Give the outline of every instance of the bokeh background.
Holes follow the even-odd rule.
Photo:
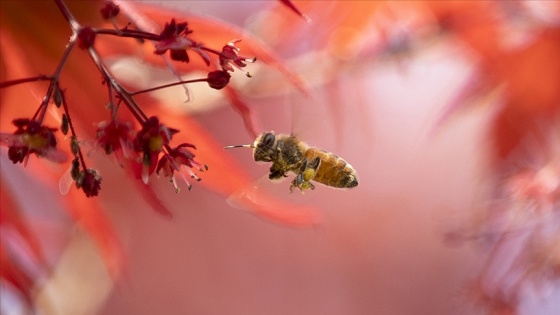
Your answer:
[[[251,54],[254,43],[271,46],[286,70],[297,75],[303,84],[295,84],[267,60],[247,66],[252,78],[235,71],[231,83],[250,109],[258,128],[296,135],[309,144],[329,150],[351,163],[359,174],[359,187],[342,191],[319,185],[314,191],[288,193],[291,178],[272,184],[266,177],[268,166],[253,162],[250,149],[221,151],[224,145],[252,143],[253,137],[225,94],[202,86],[188,86],[193,100],[186,102],[183,88],[172,88],[151,93],[147,110],[169,121],[190,142],[196,144],[201,162],[210,164],[201,182],[176,194],[166,178],[151,177],[149,186],[172,214],[171,218],[157,214],[116,161],[93,149],[88,155],[104,178],[95,208],[85,206],[94,199],[59,196],[57,179],[66,169],[32,158],[27,168],[9,163],[3,147],[1,157],[3,214],[8,206],[15,208],[42,248],[49,271],[46,275],[31,268],[24,240],[10,224],[2,225],[2,237],[33,281],[30,307],[9,284],[2,285],[1,313],[76,314],[456,314],[555,314],[560,310],[559,265],[560,142],[558,85],[547,88],[558,72],[559,6],[552,2],[471,2],[293,1],[313,21],[309,23],[278,1],[156,1],[139,4],[128,2],[117,3],[128,10],[172,10],[174,18],[217,20],[243,29],[256,40],[240,45],[242,54]],[[150,62],[139,62],[140,54],[107,54],[105,61],[116,77],[135,90],[175,80],[168,70]],[[547,168],[546,189],[521,196],[534,202],[529,206],[519,201],[519,190],[508,190],[518,164],[537,170]],[[266,209],[271,198],[280,201],[269,206],[289,214],[309,211],[315,217],[313,224],[291,225],[282,220],[271,220],[242,205],[245,198]],[[27,86],[2,90],[2,132],[10,132],[15,93],[31,92]],[[11,55],[3,36],[2,81],[14,78],[7,63]],[[68,2],[85,19],[99,3]],[[519,95],[511,92],[518,82],[534,82],[536,88]],[[101,211],[112,233],[107,235],[96,216],[81,211]],[[66,79],[69,99],[76,84],[77,70]],[[545,259],[527,250],[546,242]],[[74,56],[76,68],[87,61],[79,50]],[[87,131],[94,122],[84,114],[79,117]],[[206,148],[198,142],[200,135],[213,139]],[[508,72],[508,62],[522,65],[521,69]],[[13,22],[1,25],[5,31],[13,31]],[[189,77],[200,77],[201,69],[185,74]],[[31,23],[48,27],[44,21],[34,19]],[[210,161],[222,161],[217,170]],[[532,55],[531,48],[545,46]],[[30,63],[29,76],[37,72]]]

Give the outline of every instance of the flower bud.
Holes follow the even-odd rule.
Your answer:
[[[227,71],[221,70],[216,70],[218,71],[213,71],[209,73],[208,74],[208,78],[207,76],[208,83],[211,88],[219,90],[225,87],[229,82],[231,77],[229,73]]]

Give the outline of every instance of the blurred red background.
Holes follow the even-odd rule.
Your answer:
[[[86,199],[78,191],[59,197],[58,179],[66,169],[33,157],[26,168],[11,164],[2,148],[2,244],[9,254],[2,262],[2,314],[19,314],[27,309],[13,283],[21,284],[39,314],[526,314],[555,314],[559,311],[560,215],[560,67],[559,4],[552,2],[396,2],[364,1],[294,2],[312,21],[311,25],[278,2],[231,1],[155,2],[140,4],[121,2],[122,14],[142,13],[146,22],[167,20],[170,16],[188,21],[203,43],[219,45],[238,33],[228,24],[247,30],[240,52],[248,56],[264,54],[266,58],[248,66],[252,79],[234,71],[231,85],[250,110],[256,126],[279,133],[293,133],[311,145],[327,149],[349,161],[359,173],[360,185],[352,190],[336,190],[320,185],[313,191],[288,193],[291,178],[275,184],[266,179],[268,166],[254,163],[250,150],[223,151],[222,146],[253,142],[246,121],[230,105],[228,95],[201,85],[188,86],[194,99],[186,103],[182,88],[162,90],[138,99],[146,109],[168,125],[181,130],[176,139],[197,144],[197,159],[211,168],[190,192],[184,188],[177,195],[166,178],[151,177],[150,188],[173,215],[171,219],[158,215],[143,197],[142,182],[131,180],[115,160],[92,148],[87,157],[104,178],[99,197]],[[52,72],[71,32],[52,3],[2,2],[2,81]],[[94,123],[107,118],[105,91],[85,52],[74,51],[61,80],[85,138],[93,139]],[[119,38],[95,43],[117,78],[135,90],[175,80],[146,47],[142,53],[135,43],[114,47]],[[33,113],[46,88],[46,83],[1,88],[1,132],[12,132],[11,119]],[[99,2],[68,2],[80,22],[96,24]],[[195,62],[177,67],[191,77],[200,77],[205,69]],[[257,206],[240,208],[232,194],[252,200]],[[268,47],[278,54],[278,59],[261,51]],[[528,169],[530,174],[519,183],[517,175]],[[21,273],[23,278],[14,282],[5,277]],[[36,265],[49,267],[46,273],[38,273]],[[143,53],[149,62],[138,62]]]

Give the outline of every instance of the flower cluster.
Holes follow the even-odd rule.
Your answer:
[[[58,181],[60,192],[64,195],[72,189],[83,197],[94,197],[100,195],[103,179],[100,171],[90,164],[84,146],[92,141],[77,127],[90,125],[92,116],[101,122],[96,125],[94,149],[116,157],[123,170],[143,171],[135,173],[146,182],[153,172],[170,179],[176,191],[180,190],[174,177],[180,175],[190,190],[189,177],[197,181],[201,180],[193,171],[206,171],[208,167],[195,161],[195,147],[192,143],[172,144],[172,139],[179,130],[168,127],[163,123],[163,115],[156,117],[146,115],[136,95],[176,85],[197,84],[204,81],[212,89],[220,90],[228,86],[233,68],[221,67],[224,58],[229,58],[241,68],[246,65],[235,56],[223,57],[219,50],[226,40],[217,45],[218,50],[206,47],[190,38],[192,31],[186,22],[177,22],[169,16],[167,20],[154,21],[153,25],[163,25],[161,33],[143,30],[142,18],[132,17],[136,4],[123,2],[121,7],[109,1],[98,8],[99,2],[81,2],[79,14],[75,16],[64,0],[52,0],[33,4],[23,1],[2,2],[2,12],[11,18],[0,20],[0,38],[5,39],[8,49],[3,57],[2,77],[9,79],[0,83],[0,89],[42,81],[48,84],[46,91],[38,84],[29,88],[30,92],[20,97],[22,90],[12,93],[2,93],[2,122],[13,120],[14,129],[0,132],[0,145],[7,148],[0,153],[6,154],[11,162],[27,164],[31,155],[59,163],[69,162],[69,169]],[[44,311],[29,309],[42,295],[44,281],[49,281],[51,267],[41,252],[44,242],[38,242],[32,230],[27,229],[24,217],[43,208],[39,203],[19,203],[17,199],[24,195],[17,193],[14,200],[3,194],[1,229],[8,228],[14,233],[0,233],[0,285],[10,291],[17,291],[7,308],[30,314]],[[73,218],[98,245],[112,279],[116,280],[125,263],[125,255],[99,200],[90,200],[86,203],[77,202],[73,195],[70,204],[54,198],[53,202],[59,202],[54,208],[69,208]],[[153,53],[158,56],[148,61],[164,59],[166,68],[176,76],[178,82],[138,91],[130,91],[121,84],[117,70],[110,72],[111,63],[106,59],[118,52],[137,50],[136,45],[154,45]],[[138,180],[141,196],[158,214],[166,216],[172,215],[148,184],[143,186]],[[192,70],[202,70],[206,74],[197,79],[186,81],[179,79],[186,69],[185,65],[192,66]],[[21,26],[28,23],[17,16],[39,16],[40,33]],[[54,42],[58,43],[58,39],[67,40],[64,50],[60,56],[45,52]],[[96,25],[85,25],[75,17],[86,17],[88,21],[95,21],[95,17],[83,15],[89,12],[98,13],[101,18]],[[69,59],[80,62],[91,63],[98,73],[80,70],[81,64],[67,65]],[[18,185],[22,181],[11,172],[1,180]],[[197,53],[204,62],[188,64],[193,53]],[[61,123],[57,130],[46,117],[51,115]],[[218,25],[216,33],[231,34],[225,25]],[[48,73],[23,78],[30,70]],[[44,268],[45,274],[28,267],[34,263]],[[61,89],[62,81],[72,80],[68,90]],[[117,44],[106,45],[107,38],[121,42]],[[42,96],[40,103],[28,101],[36,96]],[[12,308],[20,296],[22,304]],[[55,18],[69,23],[52,23]],[[83,50],[79,55],[72,52],[78,48]],[[33,69],[33,65],[41,65],[41,70]],[[150,19],[160,19],[153,15],[148,14]],[[57,174],[47,173],[53,179]],[[50,10],[49,5],[59,10]],[[236,38],[236,34],[225,38]]]
[[[50,87],[44,99],[53,101],[57,108],[63,108],[61,130],[65,136],[70,132],[70,150],[74,156],[71,169],[71,178],[77,188],[83,190],[87,197],[96,196],[100,189],[101,177],[97,171],[86,166],[86,162],[80,148],[80,143],[72,122],[70,108],[59,85],[60,72],[74,45],[87,50],[103,77],[110,96],[109,104],[111,119],[97,124],[96,146],[108,154],[114,154],[121,163],[126,159],[141,164],[141,177],[145,183],[157,167],[157,173],[171,178],[176,190],[178,189],[174,179],[174,172],[180,172],[190,190],[191,186],[186,179],[185,173],[194,179],[201,180],[190,169],[194,167],[201,171],[208,168],[204,165],[196,162],[190,149],[195,149],[194,145],[187,143],[181,144],[174,148],[170,146],[171,139],[179,130],[167,127],[154,116],[147,118],[133,96],[171,86],[204,81],[213,89],[221,90],[229,84],[231,76],[229,72],[234,71],[234,67],[243,71],[249,76],[242,68],[256,60],[238,55],[239,48],[234,45],[240,40],[230,41],[219,51],[204,46],[188,37],[194,31],[188,28],[188,22],[177,22],[174,18],[165,24],[159,35],[128,27],[118,28],[115,21],[121,9],[112,2],[106,2],[100,12],[103,19],[111,21],[116,29],[104,29],[81,25],[70,15],[64,4],[60,3],[61,12],[66,15],[74,32],[70,42],[55,73],[50,76],[42,76],[2,83],[2,87],[38,80],[50,80]],[[103,64],[95,46],[96,40],[101,35],[108,35],[154,41],[154,54],[162,55],[169,51],[171,60],[189,63],[190,59],[188,51],[193,51],[199,55],[207,66],[211,64],[209,53],[217,56],[216,68],[221,66],[220,70],[209,71],[206,78],[177,82],[131,93],[124,89]],[[55,129],[43,126],[43,119],[49,102],[44,101],[40,105],[36,115],[31,119],[23,118],[12,121],[18,129],[12,134],[1,133],[1,144],[7,146],[10,160],[15,163],[25,162],[32,153],[62,164],[68,160],[66,154],[56,149]],[[117,117],[120,108],[128,109],[142,127],[137,131],[132,130],[131,124],[120,121]],[[114,105],[116,98],[120,104]]]
[[[118,160],[125,158],[141,166],[141,172],[140,176],[144,182],[148,183],[148,177],[155,171],[165,177],[169,177],[178,193],[179,189],[174,177],[174,172],[177,171],[181,174],[189,190],[193,187],[184,175],[185,171],[191,177],[198,181],[201,179],[195,175],[191,168],[195,167],[200,171],[208,170],[207,166],[199,163],[194,160],[195,155],[187,148],[196,149],[194,145],[187,143],[180,144],[175,148],[170,148],[170,143],[173,137],[179,130],[168,127],[160,123],[158,117],[152,116],[145,120],[140,130],[136,131],[132,130],[129,123],[122,122],[115,120],[102,122],[98,124],[98,128],[96,134],[97,141],[96,146],[103,149],[106,154],[115,154]]]

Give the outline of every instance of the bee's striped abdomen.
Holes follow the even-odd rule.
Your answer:
[[[353,167],[343,159],[334,154],[324,150],[315,148],[310,148],[305,152],[305,157],[309,162],[319,156],[321,161],[315,176],[312,180],[332,187],[341,188],[349,188],[356,187],[358,184],[357,174]]]

